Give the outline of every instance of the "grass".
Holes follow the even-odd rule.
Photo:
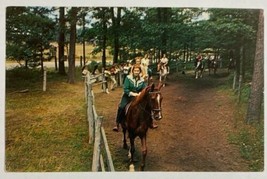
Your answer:
[[[248,161],[249,165],[250,171],[256,171],[254,172],[263,171],[264,169],[264,127],[263,123],[250,125],[244,125],[246,124],[240,122],[237,128],[237,132],[229,135],[229,139],[230,143],[234,144],[239,146],[239,150],[241,154],[242,157]]]
[[[71,85],[61,81],[66,81],[65,76],[60,76],[52,72],[48,72],[48,83],[46,92],[41,91],[42,87],[42,79],[37,70],[26,71],[21,69],[15,69],[7,72],[6,101],[6,119],[5,123],[6,135],[6,150],[5,167],[7,172],[57,172],[80,171],[91,171],[92,146],[88,144],[88,126],[86,118],[86,109],[84,97],[84,88],[82,80],[77,80],[76,84]],[[26,88],[30,90],[25,93],[19,93],[18,91]]]
[[[92,54],[93,49],[94,51],[94,46],[89,44],[86,44],[85,47],[85,55],[87,60],[100,60],[100,62],[102,58],[102,54],[101,52],[96,54]],[[77,43],[76,46],[75,52],[76,56],[76,60],[79,60],[81,55],[82,57],[83,55],[83,45],[81,43]],[[106,51],[106,59],[107,61],[111,61],[112,59],[112,55],[108,52],[110,52],[109,46]],[[67,55],[67,50],[65,46],[65,55]],[[51,43],[55,46],[57,46],[57,43]]]
[[[234,144],[239,146],[239,150],[241,155],[249,164],[250,171],[260,172],[264,170],[264,129],[263,114],[259,123],[254,123],[249,125],[245,123],[246,113],[250,90],[250,86],[248,84],[244,84],[241,92],[242,96],[240,102],[236,102],[235,112],[234,117],[236,132],[229,133],[229,137],[228,139],[230,143]],[[220,88],[220,89],[229,94],[233,99],[233,100],[238,101],[237,96],[234,92],[229,90],[230,89],[226,87]],[[231,86],[231,83],[225,85]]]

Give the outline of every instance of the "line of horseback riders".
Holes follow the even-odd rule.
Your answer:
[[[202,74],[205,68],[206,62],[207,64],[207,66],[209,71],[209,75],[210,75],[212,70],[213,70],[213,74],[216,74],[217,70],[218,66],[219,68],[219,63],[217,59],[213,56],[209,56],[203,57],[199,52],[195,58],[195,65],[194,63],[195,69],[195,77],[196,79],[200,77],[201,79],[202,75]]]

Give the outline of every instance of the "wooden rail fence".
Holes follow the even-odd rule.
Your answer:
[[[92,164],[92,170],[93,172],[104,171],[115,171],[112,159],[107,140],[104,128],[101,125],[103,120],[103,116],[98,116],[96,111],[94,98],[94,94],[92,89],[92,85],[95,81],[97,78],[102,77],[102,81],[97,84],[102,84],[106,83],[103,72],[102,74],[92,77],[89,71],[85,77],[85,97],[87,105],[87,116],[89,127],[89,144],[93,144],[94,141],[94,148]],[[106,161],[105,163],[104,159],[105,157]],[[105,88],[105,85],[102,86]]]

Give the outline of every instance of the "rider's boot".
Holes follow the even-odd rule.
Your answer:
[[[120,108],[122,107],[119,107],[117,112],[116,121],[116,125],[113,129],[113,131],[114,131],[118,132],[119,130],[119,123],[121,123],[123,119],[122,120],[123,116],[123,111],[124,109]]]

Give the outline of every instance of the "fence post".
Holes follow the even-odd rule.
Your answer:
[[[88,99],[87,97],[88,97],[87,93],[88,89],[87,90],[88,86],[87,83],[88,79],[88,75],[87,74],[84,78],[84,86],[85,90],[84,88],[85,92],[85,101],[87,105]]]
[[[93,104],[92,87],[90,75],[88,72],[87,77],[87,114],[89,126],[89,144],[92,144],[94,137],[94,121]]]
[[[97,125],[96,126],[95,137],[94,150],[93,157],[92,168],[92,172],[97,172],[99,170],[100,162],[100,151],[101,137],[101,133],[100,128],[101,130],[101,125],[103,118],[104,117],[100,116],[98,117],[97,117],[96,121]]]
[[[123,71],[121,69],[119,72],[119,85],[122,86],[123,86]]]
[[[107,82],[105,76],[105,70],[106,69],[102,68],[102,87],[104,92],[106,92],[107,88]]]
[[[236,88],[236,80],[237,74],[235,69],[234,73],[233,82],[232,89],[235,90]]]
[[[46,91],[47,75],[46,67],[44,67],[43,76],[43,91]]]

